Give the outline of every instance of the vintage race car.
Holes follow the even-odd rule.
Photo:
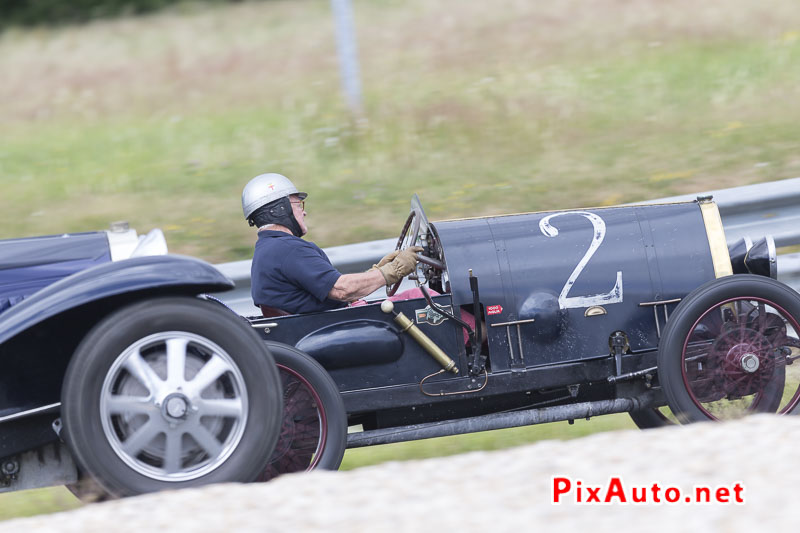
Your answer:
[[[737,418],[753,412],[795,413],[800,402],[800,368],[793,364],[800,352],[800,295],[776,280],[776,254],[771,236],[727,245],[717,206],[710,197],[682,203],[612,207],[429,222],[416,195],[396,247],[424,246],[415,278],[420,290],[416,298],[380,301],[318,313],[286,316],[279,310],[267,309],[266,316],[249,318],[280,364],[294,373],[284,377],[286,407],[280,445],[269,466],[271,474],[314,468],[337,468],[346,447],[355,447],[626,412],[643,428],[673,423],[661,412],[667,405],[680,422]],[[348,426],[364,429],[347,434]]]
[[[94,483],[103,494],[125,495],[225,481],[252,481],[259,475],[274,450],[280,427],[282,404],[279,374],[269,351],[247,323],[216,302],[202,298],[202,294],[233,288],[233,283],[212,266],[197,259],[168,255],[160,231],[138,239],[133,231],[122,227],[109,231],[0,241],[0,420],[0,492],[66,483],[76,494],[86,494]]]
[[[413,292],[322,313],[287,315],[276,309],[244,319],[203,293],[217,293],[232,284],[205,262],[173,256],[136,257],[135,244],[116,254],[105,233],[0,242],[0,356],[5,371],[0,377],[0,482],[7,490],[96,478],[103,492],[122,495],[223,480],[267,480],[282,473],[320,468],[337,469],[347,448],[626,412],[643,428],[671,423],[660,411],[667,405],[680,422],[735,418],[754,412],[795,413],[800,402],[800,375],[794,361],[800,352],[800,295],[776,280],[775,245],[769,237],[727,245],[717,207],[709,197],[686,203],[613,207],[429,222],[416,195],[397,247],[423,246]],[[198,395],[196,382],[209,385]]]

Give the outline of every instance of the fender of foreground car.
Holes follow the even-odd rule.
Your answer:
[[[117,308],[148,297],[175,295],[193,295],[232,289],[233,283],[208,263],[189,257],[168,255],[143,257],[112,263],[107,263],[81,271],[48,286],[0,314],[0,423],[5,429],[12,421],[23,417],[29,411],[34,414],[43,407],[58,403],[64,371],[75,348],[94,324]],[[3,437],[0,441],[0,457],[25,444],[12,445]]]
[[[94,480],[105,495],[120,496],[220,482],[245,482],[254,480],[272,452],[279,433],[282,408],[279,374],[270,354],[248,324],[218,304],[198,298],[200,294],[233,288],[233,283],[212,266],[200,260],[178,256],[147,256],[96,266],[71,275],[30,294],[0,314],[0,492],[65,483],[79,495],[81,482]],[[130,394],[144,398],[147,413],[160,412],[160,416],[136,418],[143,411],[126,403]],[[168,358],[167,379],[156,375]],[[173,443],[165,448],[158,445],[156,435]],[[224,413],[214,410],[222,402]],[[148,437],[142,440],[142,424]]]

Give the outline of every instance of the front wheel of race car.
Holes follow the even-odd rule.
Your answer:
[[[253,481],[273,451],[279,432],[282,408],[279,375],[267,349],[245,321],[214,303],[187,297],[153,299],[136,303],[113,313],[95,326],[80,344],[67,369],[62,390],[62,415],[65,440],[81,469],[111,495],[122,496],[229,481]]]
[[[266,481],[283,474],[317,469],[336,470],[340,465],[346,448],[347,438],[347,417],[344,404],[336,384],[325,369],[310,356],[291,346],[275,342],[266,343],[276,362],[282,383],[284,409],[280,437],[273,453],[265,468],[258,477],[258,481]]]
[[[767,277],[741,274],[716,279],[698,288],[685,298],[671,315],[659,344],[657,365],[659,376],[669,407],[681,422],[736,419],[754,413],[792,414],[796,412],[800,403],[800,317],[800,296],[788,286]]]
[[[648,408],[640,410],[632,411],[628,413],[632,420],[638,428],[643,430],[647,429],[651,429],[673,425],[675,423],[662,411],[666,408]]]

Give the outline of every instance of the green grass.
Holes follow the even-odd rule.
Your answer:
[[[64,487],[51,487],[53,488],[40,489],[0,494],[0,521],[18,518],[64,511],[80,507],[81,503]]]
[[[0,88],[0,237],[104,228],[111,220],[126,219],[141,231],[161,226],[173,251],[217,261],[249,258],[253,235],[240,218],[239,197],[243,183],[265,170],[285,172],[309,192],[310,237],[323,246],[393,236],[403,221],[411,194],[419,192],[432,220],[467,215],[617,203],[796,176],[800,170],[796,139],[800,129],[795,102],[800,94],[800,14],[789,0],[770,2],[712,2],[700,9],[688,2],[625,4],[573,0],[548,6],[504,0],[490,12],[479,2],[355,2],[366,108],[363,120],[352,119],[341,102],[328,1],[286,1],[170,13],[67,29],[7,32],[0,39],[0,69],[11,74]]]

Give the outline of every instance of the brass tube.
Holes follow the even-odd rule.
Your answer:
[[[420,344],[445,370],[457,374],[460,370],[455,366],[455,362],[407,317],[403,313],[399,312],[394,315],[394,320],[400,327],[403,332],[406,332]]]

